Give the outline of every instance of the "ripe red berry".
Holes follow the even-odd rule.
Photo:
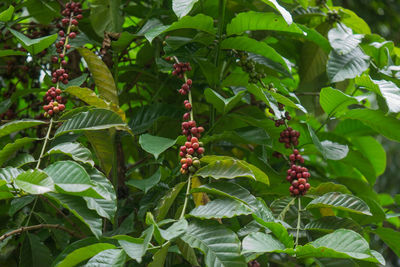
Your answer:
[[[192,80],[190,79],[188,79],[186,83],[187,85],[191,86],[192,84]]]
[[[204,132],[204,128],[202,126],[198,126],[200,127],[197,127],[197,131],[200,133]]]
[[[75,32],[71,32],[69,35],[69,38],[74,39],[76,37],[76,33]]]
[[[304,190],[305,186],[304,184],[300,184],[298,187],[299,190],[302,191]]]
[[[79,20],[83,18],[83,15],[82,14],[79,14],[75,17]]]
[[[291,154],[289,157],[290,162],[291,161],[295,161],[296,157],[294,154]]]
[[[195,153],[193,152],[195,152],[193,148],[189,148],[188,150],[187,148],[187,153],[191,155]],[[198,151],[197,150],[197,152],[198,152]]]
[[[191,143],[198,143],[198,138],[194,137],[191,138]]]
[[[192,146],[192,148],[197,149],[200,147],[199,143],[193,143]]]
[[[294,149],[293,152],[293,154],[297,155],[298,153],[299,155],[299,150],[298,149]]]
[[[299,178],[298,180],[299,184],[306,184],[306,179],[302,178]]]
[[[189,123],[189,127],[196,127],[196,122],[192,120],[187,123]]]
[[[189,148],[193,145],[192,144],[191,142],[185,142],[185,147]]]
[[[193,107],[191,105],[190,103],[186,103],[185,106],[186,109],[189,110]]]
[[[310,188],[310,184],[308,183],[305,184],[305,189],[308,190]]]
[[[61,63],[63,66],[67,65],[67,62],[64,60],[62,60]]]
[[[202,154],[203,154],[205,150],[204,149],[203,147],[199,147],[197,150],[197,153],[201,155]]]

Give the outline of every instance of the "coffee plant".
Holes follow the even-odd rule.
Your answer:
[[[147,0],[73,0],[5,0],[0,2],[0,120],[0,266],[58,267],[73,266],[208,266],[212,267],[271,266],[400,266],[400,191],[397,185],[398,180],[400,129],[400,50],[394,43],[372,32],[369,25],[353,11],[336,4],[346,1],[322,0]]]

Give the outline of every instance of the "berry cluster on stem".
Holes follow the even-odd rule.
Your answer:
[[[287,149],[291,148],[293,150],[288,159],[290,168],[287,171],[287,175],[286,179],[291,185],[289,188],[290,194],[293,196],[302,196],[306,194],[310,187],[308,180],[310,176],[308,169],[300,165],[304,163],[304,159],[301,154],[299,150],[295,148],[299,145],[300,132],[295,130],[288,126],[286,120],[289,121],[291,118],[289,112],[285,111],[285,117],[281,119],[275,121],[275,126],[280,127],[281,125],[285,125],[285,129],[281,131],[280,135],[279,142],[284,144]],[[279,110],[284,112],[284,105],[279,102]],[[281,157],[282,155],[278,153],[274,153],[274,156]]]
[[[184,100],[183,104],[187,112],[183,116],[183,121],[181,125],[182,134],[186,136],[186,140],[185,145],[180,147],[180,151],[179,154],[181,158],[180,162],[181,166],[180,172],[183,174],[187,174],[194,173],[200,166],[200,159],[203,155],[204,151],[203,143],[199,141],[201,135],[204,131],[204,128],[202,126],[198,126],[194,118],[193,113],[193,109],[191,93],[192,79],[187,79],[186,72],[192,69],[189,62],[179,62],[176,57],[167,57],[166,60],[170,61],[174,60],[175,62],[173,65],[174,70],[171,74],[180,78],[184,79],[184,83],[178,91],[182,95],[187,95],[188,99]]]
[[[69,78],[68,71],[63,67],[67,65],[67,63],[65,56],[67,52],[71,47],[69,43],[69,39],[74,39],[78,33],[77,28],[79,22],[77,21],[83,18],[82,14],[81,3],[73,1],[66,3],[64,10],[60,13],[65,17],[61,20],[60,29],[58,33],[60,38],[55,44],[58,55],[51,58],[52,62],[56,64],[59,64],[57,69],[52,72],[52,81],[55,85],[49,89],[44,97],[44,104],[43,108],[45,112],[44,116],[48,118],[64,110],[66,101],[61,95],[62,91],[59,87],[60,82],[64,84],[68,84]]]

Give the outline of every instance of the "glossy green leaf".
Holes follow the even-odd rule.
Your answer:
[[[57,38],[57,34],[55,34],[35,39],[31,39],[27,37],[23,34],[15,30],[11,29],[9,29],[12,34],[18,39],[21,44],[31,55],[35,55],[41,52],[45,49],[47,48],[55,42]]]
[[[19,210],[33,202],[35,199],[35,197],[31,195],[27,195],[18,198],[14,198],[11,202],[10,208],[8,211],[8,215],[11,217],[13,217]]]
[[[325,157],[328,159],[334,160],[338,160],[342,159],[346,157],[349,151],[349,149],[347,145],[343,145],[338,143],[332,142],[328,140],[325,140],[321,142],[321,143]]]
[[[27,146],[37,140],[39,140],[36,138],[25,137],[18,139],[13,143],[9,143],[3,147],[0,151],[0,166],[2,166],[5,162],[11,158],[12,158],[13,154],[17,152],[20,149]]]
[[[21,120],[15,120],[2,125],[0,128],[0,137],[2,137],[21,130],[43,124],[45,123],[44,121],[27,119],[23,119]]]
[[[363,136],[361,137],[353,138],[352,141],[353,145],[369,160],[373,167],[377,176],[383,174],[386,168],[386,152],[383,147],[376,139],[371,136]]]
[[[137,188],[145,192],[146,193],[154,186],[160,181],[162,175],[161,174],[161,169],[159,168],[153,175],[148,178],[144,179],[131,179],[126,182],[126,184]]]
[[[182,255],[191,265],[196,266],[200,266],[197,259],[197,256],[193,248],[189,246],[186,242],[182,241],[180,238],[176,240],[176,243]]]
[[[397,141],[400,141],[400,121],[394,117],[386,116],[383,112],[379,110],[361,109],[354,109],[347,112],[341,118],[346,118],[358,120],[389,139]]]
[[[238,160],[234,158],[225,156],[205,156],[201,159],[201,163],[202,162],[213,164],[220,164],[222,163],[217,163],[217,161],[222,161],[226,160],[228,165],[232,163],[232,161],[240,163],[238,167],[238,171],[243,173],[247,173],[249,169],[250,171],[256,180],[262,183],[269,185],[269,179],[267,174],[266,174],[261,170],[257,167],[243,160]],[[211,170],[215,168],[211,164],[210,169]],[[229,170],[225,170],[228,174],[229,174]],[[217,175],[220,171],[216,171]],[[242,166],[243,165],[247,168],[243,168]],[[219,174],[223,175],[225,174],[221,173]],[[221,171],[224,172],[224,170]]]
[[[56,132],[56,136],[69,132],[74,131],[89,131],[105,129],[116,127],[126,127],[126,125],[118,114],[112,111],[105,109],[91,109],[91,110],[77,114],[70,119],[64,122],[62,126],[58,128]]]
[[[114,146],[114,139],[115,129],[105,129],[107,130],[85,131],[85,135],[90,143],[99,161],[100,165],[102,169],[107,176],[109,174],[112,168],[115,151]]]
[[[209,202],[205,205],[201,205],[192,210],[188,215],[194,217],[201,219],[211,219],[230,218],[235,217],[241,215],[247,215],[252,213],[252,209],[243,203],[233,199],[229,198],[223,199],[216,199]]]
[[[297,208],[293,205],[295,205],[296,199],[292,197],[283,197],[273,201],[270,206],[272,211],[274,215],[278,220],[285,221],[286,214],[287,215],[291,215],[295,214],[296,217],[297,215]]]
[[[231,179],[239,177],[245,177],[249,178],[256,179],[253,172],[245,165],[238,160],[230,159],[224,160],[218,160],[203,167],[198,170],[195,174],[196,175],[204,178],[211,177],[215,179],[219,179],[223,178],[227,179]]]
[[[106,266],[121,267],[125,266],[126,255],[123,249],[108,249],[102,251],[91,258],[85,265],[85,267],[91,267]]]
[[[164,219],[175,200],[177,196],[182,189],[186,183],[187,182],[181,182],[167,192],[161,199],[158,203],[154,211],[156,217],[156,221],[160,221]]]
[[[67,155],[76,161],[89,164],[94,167],[94,163],[92,159],[92,155],[90,150],[82,145],[82,144],[75,142],[65,142],[67,143],[62,143],[57,145],[53,147],[49,150],[47,151],[46,155],[61,154]]]
[[[319,208],[334,208],[350,212],[368,215],[372,215],[368,206],[364,201],[357,197],[347,194],[343,194],[335,192],[330,192],[311,201],[306,207],[306,209]]]
[[[153,267],[164,266],[165,262],[169,247],[170,247],[170,243],[168,243],[156,252],[153,257],[153,261],[148,264],[148,267]]]
[[[249,207],[253,209],[257,208],[258,204],[257,199],[252,195],[250,193],[247,189],[235,183],[223,181],[219,181],[211,183],[202,185],[201,187],[194,188],[190,191],[193,193],[200,192],[204,192],[208,194],[218,195],[226,198],[230,198],[237,201],[241,202]]]
[[[9,19],[10,21],[14,12],[14,7],[15,6],[11,5],[8,7],[9,8],[5,10],[0,13],[0,21],[5,22],[9,21]]]
[[[302,33],[304,32],[294,24],[288,25],[282,16],[272,13],[266,13],[250,11],[240,13],[234,18],[231,21],[227,26],[227,35],[241,34],[243,32],[250,30],[268,30],[277,31]]]
[[[80,196],[85,196],[99,198],[105,198],[95,189],[95,185],[91,181],[89,175],[83,167],[77,163],[72,161],[57,161],[43,170],[54,181],[56,190],[61,193]]]
[[[100,237],[102,234],[102,218],[98,216],[96,212],[87,208],[85,201],[81,197],[69,195],[50,193],[48,193],[45,195],[54,200],[68,210],[88,227],[96,237]]]
[[[237,94],[229,98],[225,98],[219,94],[215,91],[209,88],[208,88],[204,91],[205,97],[207,102],[211,104],[216,108],[218,112],[220,112],[224,114],[228,113],[231,109],[235,107],[235,105],[239,103],[241,100],[245,91],[241,91]]]
[[[73,267],[86,260],[89,259],[99,253],[106,250],[114,249],[117,248],[113,245],[108,243],[103,243],[99,242],[99,243],[94,244],[79,248],[73,251],[69,254],[61,261],[57,263],[56,267]]]
[[[90,0],[90,21],[94,30],[100,37],[104,37],[104,32],[112,32],[117,33],[122,31],[123,17],[120,13],[120,8],[121,0]]]
[[[22,169],[12,167],[8,166],[4,168],[0,168],[0,180],[7,181],[5,182],[9,183],[14,180],[15,180],[18,175],[24,172]]]
[[[373,232],[375,233],[385,242],[398,257],[400,257],[400,232],[390,228],[383,227],[379,227]]]
[[[7,165],[14,167],[20,168],[24,166],[25,165],[36,162],[35,158],[30,154],[26,153],[18,153],[15,158],[10,159],[7,163]]]
[[[11,50],[13,49],[6,49],[4,50],[0,50],[0,57],[13,56],[24,56],[28,54],[26,52]]]
[[[157,136],[155,136],[148,134],[142,134],[139,139],[139,143],[144,150],[151,154],[153,154],[156,159],[157,159],[160,154],[165,151],[176,143],[176,140],[171,139]]]
[[[199,249],[204,255],[205,266],[214,267],[224,267],[222,266],[230,267],[234,266],[237,267],[241,266],[244,267],[247,265],[243,257],[240,256],[240,241],[233,231],[223,226],[216,223],[210,223],[194,221],[189,224],[186,234],[181,237],[181,239],[193,248]]]
[[[293,20],[291,14],[284,8],[280,5],[279,4],[276,0],[262,0],[263,2],[272,7],[278,11],[280,12],[280,13],[287,23],[289,25],[293,23]]]
[[[222,41],[221,45],[221,49],[232,49],[241,50],[264,56],[265,57],[278,63],[282,65],[285,69],[289,70],[286,62],[279,53],[278,53],[271,47],[264,42],[258,41],[254,39],[242,36],[240,37],[231,37],[226,39]]]
[[[363,53],[363,52],[360,48],[356,48],[345,55],[341,55],[335,52],[336,51],[331,51],[326,68],[328,77],[332,83],[335,82],[339,82],[343,81],[347,79],[351,79],[361,75],[364,71],[368,69],[369,65],[369,57]]]
[[[80,87],[86,80],[88,76],[88,74],[82,74],[82,75],[74,79],[68,81],[68,84],[62,84],[64,83],[59,84],[59,87],[64,90],[65,90],[70,87]]]
[[[151,226],[144,231],[143,230],[142,237],[144,238],[135,238],[128,236],[121,236],[123,235],[117,236],[112,237],[116,239],[117,239],[119,243],[124,250],[127,254],[130,257],[140,263],[141,263],[142,259],[146,252],[153,234],[154,230],[154,226],[152,224]]]
[[[172,8],[174,12],[178,18],[181,18],[188,14],[193,7],[196,2],[198,2],[198,0],[173,0],[172,3]]]
[[[356,222],[349,218],[343,218],[332,216],[326,216],[313,221],[312,221],[304,226],[304,229],[313,231],[328,232],[333,232],[334,230],[341,229],[347,229],[352,230],[357,232],[361,232],[362,231],[361,226],[356,223]]]
[[[366,89],[380,95],[384,98],[386,102],[390,112],[396,113],[400,112],[400,88],[394,83],[390,81],[384,80],[375,80],[371,79],[368,75],[363,75],[362,77],[356,78],[356,83]]]
[[[353,34],[352,30],[344,25],[339,23],[336,27],[331,29],[328,33],[328,35],[329,41],[332,47],[339,55],[343,55],[348,53],[355,49],[361,42],[361,41],[364,36],[361,34]]]
[[[188,222],[184,219],[179,219],[178,221],[174,222],[171,226],[164,230],[162,229],[160,229],[160,233],[163,239],[164,238],[166,240],[171,240],[181,236],[182,235],[186,232],[188,226]]]
[[[22,190],[31,194],[43,194],[49,192],[54,191],[54,183],[52,179],[44,172],[40,170],[36,169],[34,170],[29,170],[22,173],[17,176],[15,180],[15,184]]]
[[[358,102],[354,97],[347,95],[340,91],[341,90],[334,89],[331,87],[326,87],[321,90],[320,95],[319,101],[321,106],[328,115],[332,116],[333,114],[341,112],[347,110],[347,106],[351,105],[352,104],[357,104]]]
[[[249,253],[257,253],[276,252],[280,252],[285,250],[285,246],[275,238],[271,235],[260,232],[254,232],[256,233],[252,233],[244,238],[242,242],[242,254]]]
[[[111,102],[116,105],[119,103],[118,98],[118,91],[115,84],[113,77],[110,71],[103,61],[99,57],[89,50],[85,48],[78,48],[78,50],[81,55],[85,60],[92,75],[94,79],[95,83],[100,95],[106,99],[106,100]],[[93,0],[96,1],[109,1],[107,0]],[[113,2],[119,2],[117,1],[110,1]]]

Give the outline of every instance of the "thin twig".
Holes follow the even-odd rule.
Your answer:
[[[19,234],[26,231],[29,231],[41,229],[43,228],[56,229],[62,230],[68,233],[72,236],[79,238],[83,238],[82,237],[71,230],[59,224],[38,224],[40,225],[35,225],[31,226],[21,227],[17,229],[2,235],[1,237],[0,235],[0,242],[1,242],[5,239],[13,235]]]
[[[189,175],[187,183],[187,187],[185,197],[184,203],[181,215],[180,214],[180,219],[183,219],[184,217],[187,205],[188,199],[190,195],[191,176],[192,175]]]
[[[41,160],[45,151],[47,144],[47,143],[49,139],[52,128],[52,125],[53,121],[54,120],[50,119],[50,123],[48,129],[43,146],[39,157],[37,163],[36,168],[37,170],[40,166]]]
[[[297,247],[298,243],[300,227],[301,225],[301,199],[302,198],[298,197],[298,216],[296,232],[296,236],[295,247]]]

